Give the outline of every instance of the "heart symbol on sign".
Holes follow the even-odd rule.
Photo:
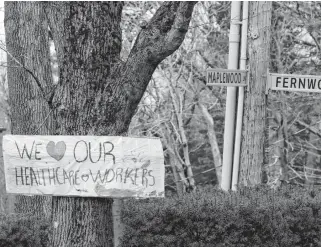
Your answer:
[[[51,141],[47,144],[46,149],[48,154],[52,157],[58,161],[62,159],[65,153],[66,149],[66,145],[63,141],[59,141],[56,145],[53,141]]]
[[[89,175],[87,174],[83,174],[81,177],[81,179],[85,182],[87,182],[89,178]]]

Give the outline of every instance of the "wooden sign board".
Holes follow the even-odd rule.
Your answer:
[[[321,76],[303,75],[287,74],[283,74],[269,73],[268,76],[268,89],[275,90],[293,91],[310,92],[321,92]]]
[[[38,136],[4,135],[3,140],[3,150],[6,185],[6,189],[8,193],[39,195],[98,197],[110,197],[114,198],[135,197],[141,198],[152,197],[164,197],[164,161],[162,145],[159,139],[145,138],[136,138],[109,136]]]
[[[235,70],[215,69],[210,69],[208,70],[207,71],[207,80],[206,85],[209,86],[230,86],[236,87],[243,86],[247,86],[247,71],[245,70]]]

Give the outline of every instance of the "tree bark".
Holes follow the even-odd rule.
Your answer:
[[[5,2],[5,29],[8,64],[7,74],[9,93],[9,101],[11,112],[11,126],[12,134],[36,135],[37,134],[48,135],[53,133],[54,128],[53,113],[47,100],[53,88],[50,60],[47,23],[45,14],[39,2]],[[47,196],[36,196],[30,197],[20,195],[16,197],[16,204],[15,211],[18,213],[27,213],[42,217],[50,217],[51,201],[51,197]]]
[[[265,162],[265,142],[266,102],[266,97],[265,93],[267,77],[267,72],[269,63],[270,55],[269,51],[270,45],[271,8],[273,2],[260,2],[250,2],[249,10],[248,55],[250,67],[249,84],[248,89],[245,93],[243,125],[241,152],[241,162],[239,178],[240,183],[246,186],[249,185],[253,185],[261,183],[261,178],[263,165]]]
[[[9,2],[6,5],[6,26],[7,48],[10,53],[8,73],[10,100],[12,111],[12,129],[14,134],[31,134],[82,135],[126,135],[131,119],[157,65],[165,58],[174,52],[181,44],[187,31],[195,2],[164,2],[151,20],[140,32],[126,62],[120,60],[121,45],[122,41],[120,24],[123,2],[45,2],[41,3]],[[52,206],[53,235],[51,239],[51,246],[113,246],[112,199],[102,198],[85,198],[53,197]],[[57,53],[59,72],[59,82],[53,93],[48,42],[48,27],[52,35]],[[38,213],[40,207],[51,209],[40,199],[22,197],[16,208],[25,212],[29,208],[31,212]]]

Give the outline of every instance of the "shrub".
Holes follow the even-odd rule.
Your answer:
[[[121,213],[124,225],[124,234],[121,240],[121,246],[146,246],[182,246],[187,247],[206,246],[235,246],[244,247],[253,246],[268,247],[281,246],[285,247],[306,246],[320,246],[321,203],[320,189],[306,189],[289,186],[273,191],[264,186],[251,188],[241,188],[236,192],[225,192],[210,187],[202,189],[193,194],[189,194],[181,198],[174,198],[137,200],[133,199],[127,200],[123,205]]]
[[[0,247],[48,247],[49,228],[49,222],[44,221],[43,219],[39,219],[33,216],[21,214],[16,214],[4,215],[0,214]]]

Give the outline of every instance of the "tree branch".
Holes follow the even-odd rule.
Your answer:
[[[160,62],[175,51],[181,44],[187,31],[195,2],[164,2],[160,8],[157,11],[148,24],[143,27],[138,36],[126,62],[111,72],[111,77],[120,78],[118,83],[121,90],[119,91],[120,97],[126,99],[122,109],[119,113],[126,123],[130,121],[145,91],[154,71]]]
[[[52,97],[55,91],[55,87],[53,87],[54,89],[50,91],[50,92],[46,94],[45,90],[41,84],[40,80],[38,78],[33,71],[20,62],[19,61],[19,60],[15,58],[12,54],[1,46],[0,45],[0,49],[7,53],[18,66],[6,66],[9,67],[21,68],[23,69],[29,73],[35,81],[41,93],[41,94],[50,107],[52,106],[51,103]]]
[[[129,56],[129,60],[137,55],[143,55],[145,59],[157,65],[160,62],[165,58],[170,55],[181,45],[189,26],[193,9],[196,2],[164,2],[161,7],[160,7],[147,25],[143,27],[138,36]]]
[[[301,125],[308,129],[308,130],[314,134],[315,134],[320,137],[321,137],[321,133],[319,133],[319,131],[314,128],[313,128],[307,124],[299,120],[296,121],[296,122]]]
[[[314,35],[310,32],[307,33],[311,36],[315,43],[319,51],[320,54],[321,52],[321,50],[319,42],[317,40]]]

